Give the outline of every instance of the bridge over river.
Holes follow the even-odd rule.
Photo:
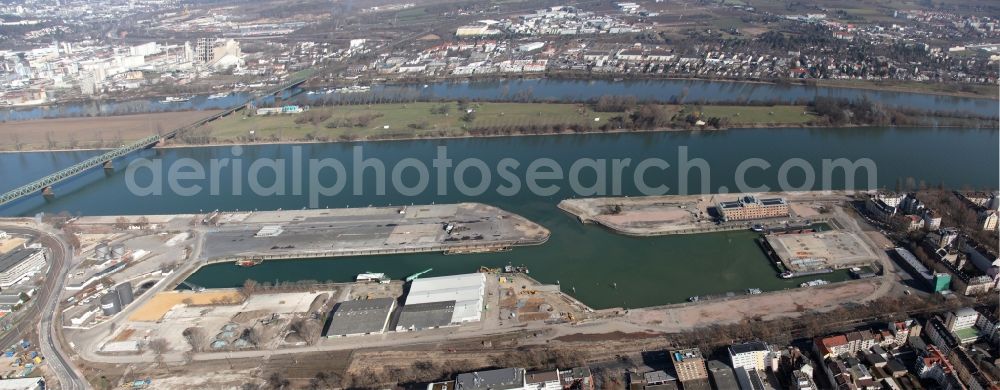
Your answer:
[[[0,207],[30,195],[40,193],[44,195],[53,195],[52,187],[56,184],[99,166],[109,169],[113,167],[114,160],[128,155],[136,151],[153,147],[184,132],[233,113],[243,108],[249,103],[265,96],[276,95],[284,91],[295,87],[305,82],[308,76],[296,78],[289,82],[257,95],[238,105],[233,106],[221,112],[193,123],[162,134],[155,134],[124,145],[100,155],[93,157],[51,174],[0,195]]]

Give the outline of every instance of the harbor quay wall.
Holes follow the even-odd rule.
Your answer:
[[[811,289],[819,291],[832,289],[847,285],[856,284],[870,283],[874,282],[879,283],[883,283],[885,279],[882,275],[871,278],[863,279],[850,279],[842,281],[829,283],[821,286],[801,287],[794,287],[780,290],[766,291],[759,294],[752,295],[748,294],[736,294],[732,296],[724,296],[715,298],[705,299],[694,302],[683,302],[658,306],[642,307],[635,310],[652,310],[650,311],[676,309],[729,301],[735,301],[743,299],[759,299],[777,296],[805,289]]]
[[[693,234],[732,231],[745,230],[750,229],[753,225],[768,221],[769,220],[762,220],[732,221],[717,225],[675,229],[658,230],[645,228],[632,228],[625,226],[605,223],[598,219],[594,219],[586,217],[586,212],[566,202],[561,202],[556,206],[560,209],[578,218],[581,223],[598,225],[608,229],[616,233],[630,236],[645,237],[670,235]],[[826,217],[809,218],[810,222],[829,223],[834,219]],[[786,220],[789,218],[776,218]]]
[[[219,257],[207,260],[206,264],[233,262],[242,259],[251,258],[265,260],[281,260],[323,258],[382,255],[457,251],[484,252],[500,250],[514,247],[540,245],[548,241],[548,235],[540,239],[527,239],[504,241],[495,241],[479,244],[468,244],[464,243],[431,245],[399,248],[364,248],[323,251],[286,252],[278,253],[244,253]]]

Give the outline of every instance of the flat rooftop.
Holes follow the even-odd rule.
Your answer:
[[[767,198],[765,199],[760,199],[760,203],[766,206],[777,205],[785,204],[786,203],[784,199],[782,198]]]
[[[974,327],[966,328],[956,330],[953,332],[960,341],[980,337],[981,335],[980,331]]]
[[[494,370],[465,373],[459,374],[456,378],[456,389],[469,390],[484,390],[488,389],[493,390],[516,389],[524,388],[524,370],[519,368],[504,368]]]
[[[739,354],[753,352],[758,351],[768,351],[768,346],[764,342],[758,341],[752,341],[738,344],[734,344],[729,347],[731,353],[735,355],[735,354]]]
[[[36,253],[41,250],[37,249],[23,249],[15,251],[0,256],[0,272],[5,272]]]
[[[670,354],[671,359],[675,362],[682,362],[686,360],[695,359],[703,359],[701,352],[698,348],[691,348],[685,349],[671,351]]]
[[[796,271],[826,268],[840,269],[877,261],[878,257],[872,250],[859,236],[854,233],[842,231],[827,231],[827,232],[792,234],[773,234],[766,236],[766,240],[775,253],[785,266]]]
[[[407,304],[403,306],[396,327],[397,330],[417,330],[447,326],[451,324],[455,306],[455,301],[447,301],[443,302],[436,302],[417,304]]]
[[[531,372],[527,373],[525,379],[526,383],[530,385],[535,384],[541,384],[547,382],[559,381],[558,370],[551,370],[549,371],[539,371]]]
[[[330,324],[325,336],[329,337],[366,334],[383,333],[386,329],[389,317],[395,307],[395,298],[377,298],[375,299],[347,301],[338,303],[334,308]]]
[[[707,362],[709,374],[715,389],[722,390],[739,390],[732,368],[726,364],[716,360],[711,360]]]
[[[643,374],[643,377],[647,385],[652,385],[663,384],[667,382],[675,381],[676,378],[668,374],[662,370],[657,370],[659,371],[654,371]]]
[[[412,282],[405,301],[405,305],[439,302],[453,302],[453,314],[451,323],[479,321],[484,304],[485,284],[485,275],[481,273],[464,274],[416,279]]]

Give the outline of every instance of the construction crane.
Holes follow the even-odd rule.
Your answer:
[[[434,269],[430,268],[429,268],[425,270],[411,275],[405,278],[405,282],[410,282],[418,278],[422,275],[432,271]]]

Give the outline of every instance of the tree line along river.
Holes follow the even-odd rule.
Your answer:
[[[363,93],[325,93],[327,89],[310,90],[294,89],[290,101],[294,103],[317,104],[332,100],[358,101],[381,100],[397,98],[421,100],[454,99],[585,101],[595,100],[603,96],[633,96],[640,100],[687,103],[804,104],[819,96],[856,100],[863,98],[888,106],[936,111],[940,110],[968,113],[980,116],[997,116],[997,103],[996,99],[961,97],[870,89],[862,89],[699,80],[643,80],[627,81],[548,79],[520,79],[516,80],[462,81],[449,81],[426,84],[380,84]],[[251,94],[237,91],[224,98],[209,99],[209,95],[186,96],[191,100],[179,102],[165,102],[163,98],[155,98],[124,100],[100,100],[43,106],[11,107],[0,109],[0,121],[11,121],[47,118],[96,116],[168,111],[221,109],[243,103]],[[273,103],[273,97],[261,101],[264,105]]]

